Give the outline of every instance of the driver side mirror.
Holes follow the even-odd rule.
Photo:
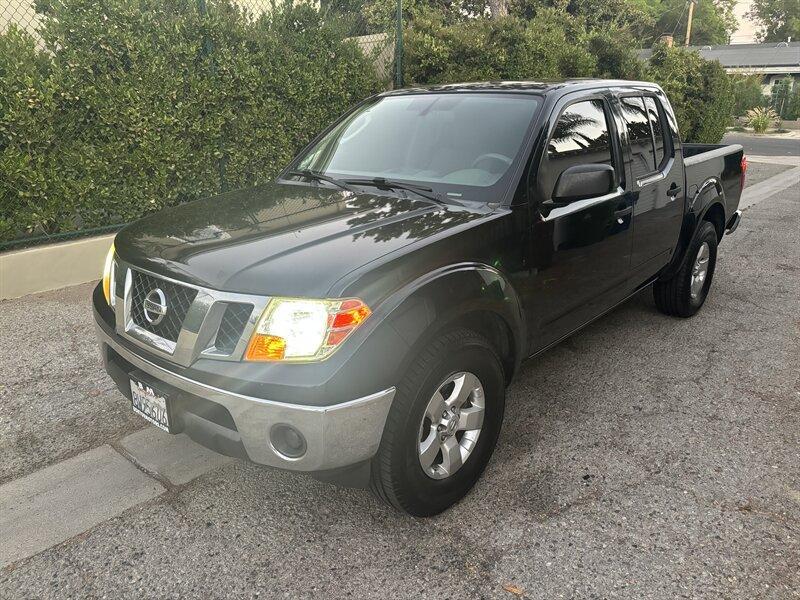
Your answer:
[[[553,202],[561,205],[565,205],[575,201],[604,195],[609,193],[614,189],[615,179],[615,171],[612,166],[604,164],[585,164],[569,167],[563,171],[556,182],[552,197]]]

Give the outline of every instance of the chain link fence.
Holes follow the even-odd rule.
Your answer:
[[[269,181],[304,144],[349,106],[371,94],[402,85],[402,16],[398,0],[331,0],[314,4],[277,3],[266,0],[0,0],[0,251],[112,231],[144,215],[191,200]]]

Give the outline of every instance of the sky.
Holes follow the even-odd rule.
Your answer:
[[[754,43],[756,28],[755,24],[749,21],[745,15],[750,9],[751,2],[748,0],[737,2],[734,13],[739,23],[739,28],[731,35],[731,43],[735,44]]]

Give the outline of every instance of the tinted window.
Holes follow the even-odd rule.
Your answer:
[[[574,165],[599,163],[612,165],[612,158],[608,126],[602,100],[591,100],[577,103],[569,106],[560,117],[548,145],[546,158],[539,176],[539,180],[544,198],[550,198],[559,176],[566,169]]]
[[[381,177],[440,185],[448,193],[455,186],[471,186],[486,188],[497,183],[508,170],[517,155],[540,100],[537,96],[518,94],[420,94],[379,98],[359,108],[336,126],[300,159],[299,167],[339,177]]]
[[[655,98],[651,97],[645,97],[645,103],[653,133],[655,145],[655,164],[657,168],[662,164],[665,153],[665,128],[660,117]]]
[[[642,97],[628,97],[621,99],[622,112],[626,125],[631,153],[632,173],[635,180],[655,171],[656,163],[648,115]]]

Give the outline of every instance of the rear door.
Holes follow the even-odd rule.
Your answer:
[[[621,95],[619,105],[627,139],[626,158],[626,169],[633,194],[633,245],[631,263],[632,274],[642,282],[656,273],[669,261],[676,245],[681,227],[685,204],[684,170],[676,129],[670,114],[656,93],[638,91]]]
[[[594,92],[568,96],[555,107],[548,131],[548,139],[538,168],[532,168],[529,181],[529,199],[532,218],[530,272],[527,307],[531,346],[534,352],[561,338],[609,308],[624,295],[623,290],[629,274],[632,200],[624,189],[622,152],[616,125],[609,104],[610,94]],[[617,186],[610,193],[555,207],[551,197],[560,174],[568,167],[594,163],[609,164],[615,168]]]

